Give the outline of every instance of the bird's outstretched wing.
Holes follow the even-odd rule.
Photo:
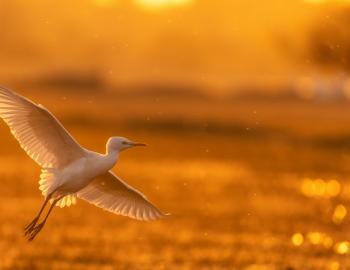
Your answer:
[[[18,140],[21,146],[31,158],[43,167],[52,167],[59,168],[63,167],[72,161],[84,156],[84,150],[70,135],[64,128],[60,122],[45,108],[41,105],[38,105],[6,88],[0,87],[0,117],[6,122],[15,138]]]
[[[144,195],[124,182],[111,172],[108,172],[103,175],[98,177],[82,190],[77,193],[78,197],[87,201],[88,202],[113,213],[140,220],[155,220],[164,217],[164,214],[148,201]]]

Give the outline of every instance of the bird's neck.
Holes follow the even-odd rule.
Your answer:
[[[111,150],[107,149],[107,151],[105,155],[105,158],[108,163],[110,163],[111,168],[115,165],[119,157],[119,151],[113,150]]]

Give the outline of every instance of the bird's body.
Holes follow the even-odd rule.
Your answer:
[[[86,149],[79,145],[71,135],[65,130],[63,126],[45,107],[34,103],[8,89],[0,87],[0,117],[6,122],[14,136],[28,155],[41,166],[42,170],[40,177],[39,186],[45,199],[43,205],[35,218],[26,228],[26,234],[32,241],[45,224],[48,217],[55,205],[62,207],[75,204],[77,197],[113,213],[122,215],[141,220],[154,220],[165,216],[155,206],[148,201],[144,195],[124,182],[111,172],[119,157],[120,152],[131,147],[145,145],[141,143],[136,143],[122,137],[111,137],[107,142],[105,154],[97,153]],[[49,200],[52,204],[42,223],[37,223]]]
[[[113,153],[105,155],[91,151],[85,150],[85,156],[73,161],[66,166],[61,169],[54,170],[55,174],[55,178],[53,181],[51,191],[56,190],[57,196],[62,195],[68,195],[77,192],[85,187],[96,177],[105,173],[113,168],[117,161],[118,155]]]

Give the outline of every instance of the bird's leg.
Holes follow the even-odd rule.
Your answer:
[[[29,234],[32,229],[34,228],[38,221],[47,204],[51,198],[52,197],[52,193],[45,198],[45,199],[43,204],[40,209],[38,213],[32,221],[31,223],[26,226],[24,230],[25,230],[25,235]]]
[[[42,222],[34,227],[32,229],[29,235],[28,241],[32,241],[40,231],[41,231],[45,224],[50,214],[55,206],[56,206],[57,202],[61,200],[64,196],[61,196],[56,199],[55,199],[51,205],[47,214]]]

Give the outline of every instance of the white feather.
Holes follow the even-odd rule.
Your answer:
[[[148,201],[144,195],[124,182],[111,172],[110,172],[98,177],[82,190],[77,193],[78,197],[85,200],[90,203],[110,212],[140,220],[155,220],[164,217],[164,214]],[[143,211],[143,215],[139,214]]]

